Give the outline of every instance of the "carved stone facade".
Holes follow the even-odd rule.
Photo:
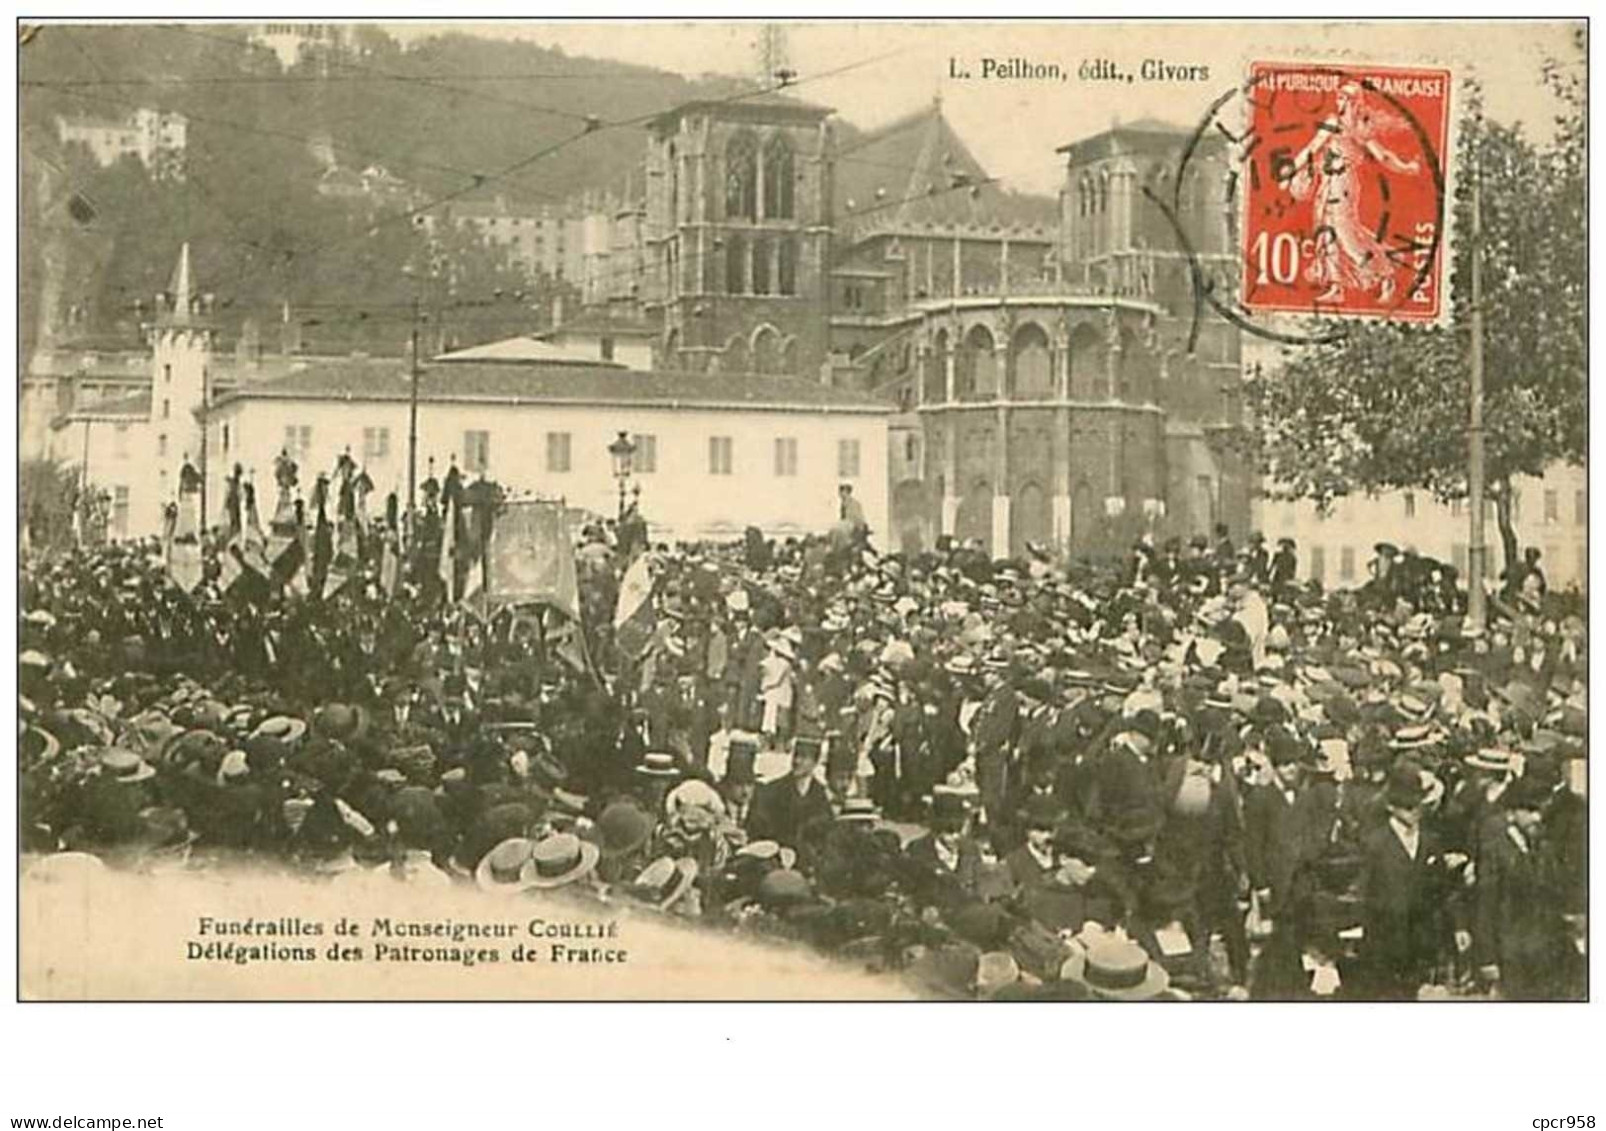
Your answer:
[[[646,162],[647,311],[660,315],[659,367],[696,372],[746,372],[814,377],[826,357],[825,281],[831,218],[832,144],[827,109],[779,98],[690,103],[653,121]]]

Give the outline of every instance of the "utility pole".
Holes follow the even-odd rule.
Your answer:
[[[419,298],[415,286],[412,303],[411,356],[410,379],[407,514],[410,533],[416,517],[416,488],[420,362]]]
[[[1482,138],[1473,145],[1473,176],[1471,194],[1471,308],[1469,464],[1470,542],[1468,553],[1468,626],[1481,631],[1485,627],[1487,615],[1484,581],[1486,573],[1484,494],[1485,464],[1483,410],[1483,325],[1481,263],[1482,259],[1481,184],[1478,156]]]

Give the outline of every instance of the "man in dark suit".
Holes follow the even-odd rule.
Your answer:
[[[1560,902],[1550,880],[1547,856],[1539,851],[1542,811],[1548,799],[1546,787],[1530,777],[1513,782],[1500,798],[1504,811],[1499,833],[1488,838],[1478,859],[1472,932],[1475,958],[1482,981],[1498,986],[1501,998],[1526,1001],[1557,1000],[1565,994],[1558,973],[1566,962],[1569,945]]]
[[[825,785],[815,776],[821,753],[821,740],[811,737],[798,737],[793,740],[791,771],[788,775],[759,786],[754,796],[746,829],[753,840],[768,839],[793,848],[800,846],[806,829],[817,823],[829,823],[834,816]]]
[[[931,831],[912,840],[904,850],[905,873],[911,894],[924,905],[948,908],[974,896],[981,855],[979,845],[967,833],[968,813],[962,797],[949,793],[938,793],[932,798]]]
[[[1366,1000],[1413,1000],[1420,985],[1426,980],[1450,927],[1448,900],[1453,891],[1433,833],[1423,826],[1422,815],[1425,792],[1421,768],[1405,759],[1395,765],[1384,796],[1389,818],[1369,831],[1362,840],[1362,886],[1364,939],[1361,956],[1365,969]]]
[[[1325,798],[1305,784],[1305,766],[1309,753],[1307,746],[1279,727],[1268,736],[1267,753],[1273,767],[1274,782],[1251,788],[1244,804],[1245,854],[1250,880],[1261,906],[1275,922],[1294,902],[1293,882],[1306,864],[1315,859],[1330,840],[1336,816]]]

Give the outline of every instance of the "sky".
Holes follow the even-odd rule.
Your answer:
[[[1063,163],[1054,148],[1121,122],[1153,117],[1194,126],[1216,98],[1232,88],[1251,59],[1447,66],[1456,74],[1475,74],[1484,85],[1488,115],[1500,121],[1524,123],[1535,136],[1545,137],[1557,105],[1541,81],[1540,66],[1547,55],[1584,66],[1564,23],[1190,23],[946,23],[840,22],[784,25],[790,64],[798,74],[797,97],[827,105],[856,126],[873,128],[919,108],[940,95],[949,120],[988,171],[1018,190],[1057,193]],[[685,74],[757,74],[758,23],[494,23],[456,25],[455,30],[557,46],[570,55],[621,60]],[[1078,76],[1083,63],[1109,62],[1118,72],[1139,74],[1145,59],[1176,67],[1208,68],[1209,77],[1195,81],[1107,82]],[[978,77],[983,58],[1060,65],[1064,81]],[[390,29],[404,39],[428,35],[439,25],[415,24]],[[954,70],[971,72],[971,79],[951,77]]]

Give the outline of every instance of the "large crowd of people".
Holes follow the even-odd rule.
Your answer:
[[[80,869],[183,870],[253,865],[335,885],[461,885],[516,899],[558,893],[807,948],[902,978],[922,994],[957,998],[1369,1000],[1449,996],[1562,999],[1584,995],[1586,638],[1580,599],[1546,593],[1522,576],[1482,630],[1470,626],[1442,569],[1401,568],[1390,546],[1363,589],[1327,592],[1296,580],[1293,546],[1215,538],[1137,547],[1125,563],[1063,563],[1041,548],[1008,562],[947,540],[924,554],[875,553],[850,526],[825,538],[638,549],[597,526],[577,550],[581,623],[531,608],[472,613],[416,578],[382,585],[379,562],[331,598],[173,586],[154,542],[86,548],[22,565],[19,763],[23,849],[38,880]],[[650,554],[653,595],[639,642],[613,630],[621,576],[637,552]]]

